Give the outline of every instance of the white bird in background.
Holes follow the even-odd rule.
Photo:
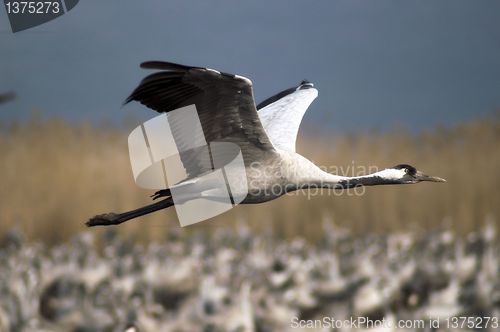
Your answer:
[[[304,81],[299,85],[281,92],[257,105],[254,100],[252,82],[247,78],[207,68],[187,66],[165,62],[154,61],[142,63],[141,68],[160,70],[144,78],[125,102],[137,101],[160,113],[166,113],[185,106],[195,105],[199,116],[206,142],[230,142],[238,145],[241,150],[245,166],[246,178],[243,204],[252,204],[270,201],[295,190],[314,188],[337,189],[390,184],[414,184],[422,181],[445,182],[443,179],[426,175],[407,164],[401,164],[369,175],[348,177],[327,173],[295,151],[295,144],[301,120],[307,109],[318,94],[312,82]],[[205,172],[212,171],[210,161],[203,160],[199,155],[190,153],[181,157],[188,179],[156,193],[153,198],[167,197],[161,201],[124,213],[108,213],[95,216],[87,222],[87,226],[106,225],[115,225],[140,216],[173,206],[174,202],[170,189],[190,185],[195,181],[198,188],[207,188],[201,192],[192,192],[185,200],[207,197],[214,200],[226,198],[218,195],[208,184],[198,183],[204,179],[199,176]],[[185,133],[176,133],[184,139],[195,139]]]

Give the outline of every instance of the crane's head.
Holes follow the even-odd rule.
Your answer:
[[[425,181],[434,182],[447,182],[443,178],[432,176],[427,175],[419,171],[414,167],[410,165],[406,164],[400,164],[393,167],[387,169],[381,172],[386,176],[389,177],[393,180],[398,183],[405,184],[412,184],[421,182]]]

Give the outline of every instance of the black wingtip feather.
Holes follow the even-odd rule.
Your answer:
[[[144,69],[152,69],[167,70],[180,71],[184,71],[189,70],[195,68],[199,68],[201,67],[196,67],[183,65],[175,63],[162,61],[149,61],[141,63],[140,67]]]
[[[183,82],[182,80],[186,72],[174,71],[159,71],[144,78],[136,89],[124,100],[124,106],[132,101],[137,101],[156,111],[163,112],[167,112],[174,109],[185,100],[187,100],[201,92],[201,90],[194,86]],[[165,105],[170,105],[166,108],[162,107]]]
[[[257,110],[259,110],[269,105],[286,96],[296,91],[296,87],[292,87],[292,88],[287,89],[280,92],[268,98],[261,102],[257,105]]]

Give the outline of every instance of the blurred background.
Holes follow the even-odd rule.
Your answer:
[[[243,330],[285,330],[293,316],[311,318],[343,312],[346,317],[358,313],[379,317],[418,317],[447,308],[442,317],[467,314],[476,316],[498,314],[500,300],[499,255],[495,229],[500,225],[500,152],[500,3],[496,1],[300,1],[247,2],[221,1],[164,2],[110,1],[85,0],[64,16],[41,26],[15,34],[11,33],[5,11],[0,10],[0,229],[2,266],[7,266],[0,275],[0,330],[32,330],[38,328],[69,330],[68,326],[88,326],[94,311],[75,317],[72,312],[83,305],[77,298],[99,303],[104,281],[129,282],[123,291],[108,285],[111,293],[102,303],[107,318],[93,320],[120,330],[129,322],[146,325],[144,316],[156,324],[175,321],[195,299],[206,306],[206,293],[219,287],[226,289],[213,309],[213,317],[240,306]],[[86,229],[83,222],[97,213],[128,210],[150,202],[149,193],[134,184],[128,156],[127,135],[139,124],[157,114],[139,105],[120,105],[146,73],[138,65],[145,60],[161,60],[210,67],[252,78],[257,102],[308,78],[320,92],[305,117],[298,138],[298,152],[329,170],[339,170],[346,175],[357,175],[359,169],[408,163],[429,174],[446,178],[448,183],[367,188],[362,196],[347,191],[343,196],[294,194],[265,204],[238,207],[211,220],[181,230],[174,211],[156,213],[111,229]],[[380,307],[356,310],[356,298],[376,297],[371,290],[384,288],[375,282],[394,283],[396,291],[383,295]],[[179,265],[188,267],[175,280],[191,282],[180,295],[171,290],[181,287],[169,278],[164,284],[151,276]],[[259,306],[263,297],[267,306],[283,309],[281,323],[269,322]],[[232,330],[202,310],[199,326]],[[326,297],[323,281],[346,282],[327,286],[347,290],[347,295]],[[306,305],[292,296],[280,297],[289,291],[300,292],[301,301],[309,294],[315,303]],[[67,297],[74,300],[68,309],[58,302]],[[445,292],[443,304],[429,295]],[[277,272],[283,280],[266,283]],[[75,275],[76,270],[89,272],[87,277]],[[138,306],[131,294],[141,294]],[[332,309],[332,302],[348,306]],[[492,288],[479,290],[479,283]],[[211,262],[222,254],[221,262]]]

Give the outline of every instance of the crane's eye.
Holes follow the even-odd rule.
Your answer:
[[[408,168],[404,168],[404,171],[407,175],[409,173],[409,169]]]

